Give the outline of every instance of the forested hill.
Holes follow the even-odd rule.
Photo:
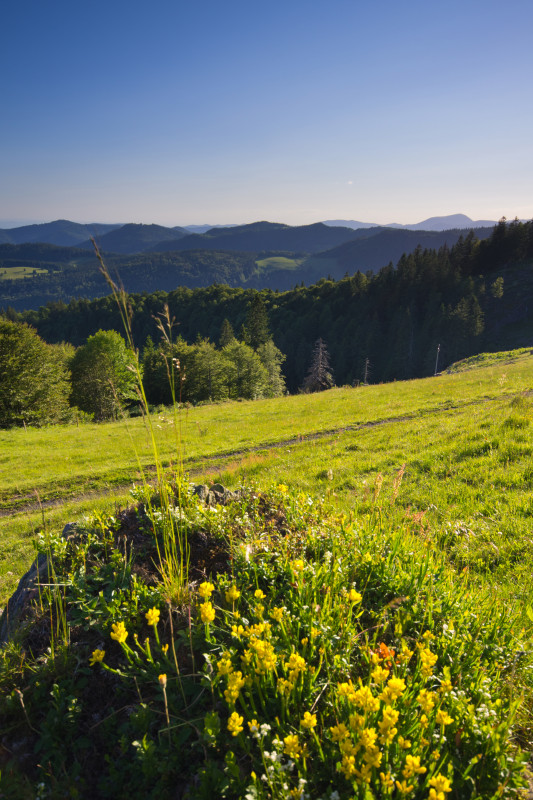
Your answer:
[[[311,350],[318,337],[322,337],[328,346],[337,385],[363,380],[366,365],[370,382],[426,376],[434,373],[438,345],[440,370],[453,361],[484,351],[493,351],[533,345],[533,222],[526,223],[501,221],[488,238],[480,242],[471,232],[454,246],[428,250],[417,248],[412,254],[401,257],[396,268],[388,265],[375,275],[358,273],[337,281],[324,279],[314,285],[283,292],[261,290],[275,343],[286,356],[284,367],[289,391],[296,391],[302,384],[309,365]],[[172,291],[131,295],[133,331],[137,346],[142,347],[149,335],[156,341],[158,334],[154,318],[167,302],[178,323],[174,333],[193,343],[199,335],[218,342],[224,318],[228,320],[239,334],[255,291],[216,285],[196,290],[182,288]],[[13,317],[32,323],[43,338],[50,342],[69,341],[77,345],[101,328],[123,330],[113,298],[108,297],[90,302],[85,300],[58,303]]]
[[[292,227],[270,223],[257,224],[209,231],[206,237],[183,236],[180,241],[217,243],[222,249],[189,250],[170,252],[146,252],[119,256],[102,248],[108,269],[129,292],[169,291],[181,286],[194,288],[219,283],[250,288],[286,290],[302,283],[309,285],[323,277],[339,278],[348,273],[375,271],[420,245],[437,249],[445,243],[451,246],[467,233],[461,230],[426,232],[377,228],[356,230],[329,228],[325,225]],[[48,244],[29,243],[20,245],[0,244],[0,308],[10,306],[19,311],[38,307],[52,301],[67,301],[73,297],[95,298],[107,294],[107,285],[100,272],[100,266],[92,250],[59,247]],[[158,226],[132,225],[115,230],[100,238],[100,243],[124,250],[154,245],[169,230]],[[480,239],[490,235],[491,229],[482,228],[475,233]],[[324,252],[316,252],[318,247],[331,246],[340,242],[344,244]],[[227,248],[238,244],[239,250],[233,252]]]

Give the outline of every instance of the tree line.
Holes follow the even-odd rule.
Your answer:
[[[330,370],[338,385],[432,376],[436,366],[436,356],[439,352],[438,368],[485,350],[496,351],[530,344],[533,329],[533,222],[501,221],[486,240],[479,241],[472,232],[462,237],[452,248],[420,249],[401,257],[395,268],[391,263],[376,274],[357,272],[338,281],[323,279],[314,285],[285,291],[233,289],[223,283],[201,288],[129,295],[133,339],[140,349],[147,382],[154,387],[151,402],[167,402],[167,368],[159,358],[175,358],[188,378],[179,383],[183,398],[191,402],[219,396],[265,396],[268,391],[277,391],[284,381],[289,392],[298,391],[303,385],[313,359],[313,351],[319,338],[328,346]],[[100,330],[123,330],[115,299],[108,297],[91,301],[80,299],[65,303],[51,303],[37,310],[20,314],[8,309],[5,318],[30,324],[46,342],[80,346]],[[262,307],[272,348],[270,357],[265,352],[262,360],[257,342],[251,343],[249,309]],[[265,389],[265,373],[256,368],[257,384],[243,382],[243,375],[255,373],[244,366],[248,346],[266,371],[271,370],[271,388],[278,379],[278,389]],[[158,321],[166,305],[170,319],[176,319],[172,355],[166,353]],[[227,330],[237,331],[229,348]],[[277,379],[272,378],[272,363],[275,362]]]
[[[219,346],[200,338],[190,345],[181,337],[173,338],[173,322],[167,309],[158,319],[161,337],[156,346],[149,336],[141,353],[134,352],[119,333],[113,330],[99,330],[77,348],[70,344],[48,344],[26,323],[0,317],[0,427],[31,424],[36,425],[79,419],[80,414],[99,421],[116,418],[128,412],[136,412],[144,399],[151,405],[231,399],[252,399],[278,396],[286,390],[281,368],[284,357],[271,340],[265,306],[259,295],[250,306],[241,339],[237,339],[229,322],[225,321]]]

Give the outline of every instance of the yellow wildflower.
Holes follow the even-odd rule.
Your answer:
[[[406,685],[404,680],[400,678],[396,678],[392,677],[389,681],[379,696],[382,700],[388,704],[401,697],[406,688]]]
[[[305,562],[301,559],[296,559],[290,562],[291,569],[295,572],[303,572],[305,566]]]
[[[438,656],[430,651],[427,647],[420,650],[420,659],[422,663],[422,669],[421,671],[423,676],[428,677],[432,676],[433,667],[438,660]]]
[[[257,735],[259,732],[259,724],[257,720],[253,719],[247,723],[250,731],[251,736],[252,735]]]
[[[396,787],[399,793],[404,796],[408,794],[413,791],[415,785],[408,785],[406,779],[400,782],[396,779]]]
[[[162,688],[166,688],[167,682],[167,675],[165,674],[160,674],[158,677],[159,684],[160,684]]]
[[[420,725],[423,729],[427,728],[429,724],[429,720],[426,714],[422,714],[419,721]]]
[[[371,780],[371,776],[372,766],[369,764],[364,764],[360,770],[356,769],[355,774],[359,782],[369,784]]]
[[[353,731],[357,731],[364,726],[365,716],[355,713],[349,714],[349,723],[350,727]]]
[[[349,601],[354,604],[358,604],[362,599],[362,595],[354,589],[352,587],[348,592],[347,596]]]
[[[286,494],[288,490],[288,489],[287,485],[281,483],[277,485],[277,490],[282,494]]]
[[[227,603],[232,603],[240,597],[241,593],[234,584],[227,590],[225,594],[225,598]]]
[[[277,657],[275,653],[273,645],[270,642],[258,639],[253,639],[251,642],[251,647],[255,651],[257,658],[257,665],[255,670],[257,674],[263,674],[274,669],[277,662]]]
[[[245,632],[243,625],[232,625],[231,632],[232,630],[232,635],[236,638],[241,638],[241,637]]]
[[[289,658],[287,664],[289,671],[289,677],[292,681],[297,677],[300,672],[304,672],[306,668],[306,663],[303,657],[296,653],[292,653]]]
[[[207,623],[212,622],[215,618],[215,610],[211,602],[207,601],[200,605],[200,613],[202,622]]]
[[[160,617],[160,610],[154,607],[148,611],[145,615],[147,621],[149,626],[155,626],[158,624]]]
[[[404,769],[402,771],[402,775],[407,779],[413,777],[418,774],[424,774],[427,770],[426,768],[420,765],[420,756],[415,756],[407,755]]]
[[[389,676],[389,670],[378,665],[371,673],[371,676],[376,683],[383,683]]]
[[[417,702],[421,707],[423,711],[427,714],[434,708],[435,704],[436,694],[433,692],[423,689],[419,693],[417,698]]]
[[[227,725],[228,730],[233,736],[237,736],[243,729],[242,725],[243,721],[243,717],[234,711],[230,716]]]
[[[377,768],[381,765],[382,755],[377,746],[370,746],[365,752],[363,759],[368,766]]]
[[[95,663],[102,662],[105,656],[105,650],[95,649],[92,653],[89,663],[92,667]]]
[[[305,711],[303,717],[300,721],[300,727],[310,730],[314,728],[317,724],[317,718],[315,714],[311,714],[309,711]]]
[[[406,642],[402,642],[402,647],[401,651],[398,655],[397,660],[399,664],[403,664],[408,662],[413,655],[413,651],[408,648]]]
[[[275,621],[277,622],[281,622],[284,612],[284,608],[282,607],[274,607],[270,612],[270,617]]]
[[[377,738],[377,731],[373,728],[366,728],[361,732],[360,737],[360,741],[363,747],[368,748],[366,749],[373,747]]]
[[[356,691],[352,681],[338,683],[337,689],[337,693],[339,698],[343,698],[351,702],[355,702]]]
[[[161,647],[163,654],[166,655],[169,648],[169,644],[167,643]]]
[[[223,658],[217,663],[218,675],[227,675],[233,671],[233,666],[230,658]]]
[[[205,581],[198,587],[198,592],[200,596],[204,599],[208,599],[214,591],[214,586],[211,582]]]
[[[112,624],[112,631],[110,637],[120,643],[125,643],[128,633],[123,622],[122,622]]]
[[[400,735],[398,738],[398,744],[400,748],[405,750],[411,748],[411,740],[407,739]]]
[[[349,737],[349,731],[344,723],[339,723],[337,726],[330,727],[330,731],[332,738],[334,742],[339,742]]]
[[[371,712],[379,710],[380,703],[378,699],[373,696],[369,687],[365,686],[357,690],[354,695],[353,700],[354,703],[365,711]]]
[[[302,752],[302,748],[299,742],[298,736],[294,734],[290,734],[284,738],[284,753],[290,757],[288,758],[298,759]]]
[[[443,727],[451,723],[455,720],[444,710],[440,708],[437,712],[435,719],[437,724],[443,726]]]
[[[228,684],[227,688],[224,692],[225,699],[230,705],[235,703],[238,698],[240,691],[245,684],[241,671],[235,671],[228,674]]]
[[[389,789],[394,788],[394,781],[392,777],[390,772],[384,773],[380,771],[380,780],[384,788]]]
[[[431,787],[429,795],[430,800],[445,800],[445,793],[449,793],[452,789],[451,782],[445,776],[438,774],[430,779],[429,783]]]
[[[356,772],[355,763],[355,757],[352,755],[348,755],[344,754],[342,758],[342,761],[338,768],[342,772],[344,776],[348,779]]]
[[[399,712],[394,709],[390,706],[386,706],[383,711],[383,719],[377,723],[380,731],[380,740],[381,744],[387,745],[391,743],[398,730],[395,726],[399,718]]]
[[[350,738],[346,738],[338,742],[339,748],[342,755],[355,756],[361,747],[360,742],[355,746]]]
[[[309,642],[309,638],[307,637],[303,637],[301,640],[301,645],[305,647],[308,643]]]
[[[288,695],[292,691],[294,687],[294,683],[290,681],[283,678],[278,678],[277,684],[277,688],[278,692],[282,695]]]
[[[255,598],[259,600],[261,600],[265,598],[266,596],[264,592],[260,589],[256,589],[254,593]]]

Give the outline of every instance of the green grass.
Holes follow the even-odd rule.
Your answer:
[[[14,798],[34,797],[39,780],[48,796],[167,797],[208,798],[325,798],[335,789],[342,800],[381,797],[427,799],[435,785],[451,800],[516,796],[522,761],[515,744],[533,750],[531,651],[533,540],[531,536],[533,472],[533,359],[528,350],[478,359],[482,366],[429,379],[254,402],[230,403],[181,410],[178,443],[169,412],[152,419],[162,460],[176,464],[178,447],[194,481],[218,482],[245,490],[235,505],[210,510],[181,490],[181,508],[155,502],[146,518],[118,516],[130,497],[119,486],[139,482],[154,459],[150,434],[141,418],[109,424],[2,432],[0,494],[6,515],[0,519],[0,592],[5,598],[32,558],[32,540],[55,549],[56,586],[43,585],[33,624],[20,649],[8,648],[0,662],[0,733],[9,750],[22,736],[33,753],[22,771],[11,758],[5,780]],[[177,581],[163,552],[171,541],[188,542],[191,572]],[[59,537],[63,523],[96,513],[82,524],[80,535],[66,544]],[[381,691],[390,678],[399,695]],[[385,708],[393,721],[394,733],[387,734]],[[271,489],[259,499],[257,487]]]
[[[45,274],[49,271],[43,268],[23,267],[5,267],[0,269],[0,281],[5,280],[17,280],[32,276],[36,274]]]
[[[301,265],[304,260],[303,258],[298,259],[279,256],[256,260],[256,264],[260,269],[262,271],[267,270],[269,271],[277,269],[290,270],[296,269]]]
[[[361,506],[378,472],[389,482],[403,463],[407,464],[397,506],[414,514],[424,512],[424,524],[431,527],[433,540],[447,548],[455,562],[489,578],[496,571],[513,577],[503,581],[505,591],[509,591],[524,562],[519,553],[531,554],[528,531],[531,515],[531,401],[527,394],[533,386],[533,360],[528,351],[517,357],[515,353],[479,369],[422,380],[356,388],[339,388],[323,393],[252,402],[228,403],[181,410],[180,415],[182,450],[185,468],[194,474],[195,480],[217,478],[230,485],[255,480],[264,486],[281,481],[313,493],[328,491],[346,508]],[[56,527],[76,517],[79,502],[86,513],[90,494],[126,495],[128,486],[140,480],[139,462],[145,468],[153,464],[152,440],[141,417],[116,423],[0,431],[0,508],[18,515],[0,518],[1,551],[0,572],[3,599],[13,589],[34,528],[43,521],[39,503],[44,507],[44,518]],[[154,416],[154,426],[162,458],[168,463],[176,461],[176,441],[170,412]],[[529,584],[520,582],[515,589],[527,598]],[[48,504],[69,501],[66,506],[50,509]],[[16,570],[11,565],[11,554],[17,558]],[[319,433],[323,438],[304,440]]]

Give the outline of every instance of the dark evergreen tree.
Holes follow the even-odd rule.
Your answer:
[[[320,337],[315,344],[313,352],[312,361],[308,374],[304,381],[303,388],[303,392],[314,392],[323,391],[331,388],[334,384],[333,374],[331,370],[329,354],[325,343]]]
[[[223,348],[235,339],[234,331],[233,327],[227,318],[224,318],[221,328],[219,340],[219,344],[220,348]]]
[[[262,345],[266,343],[270,337],[268,315],[264,300],[259,292],[255,292],[249,308],[244,328],[244,340],[252,349],[256,350]]]

